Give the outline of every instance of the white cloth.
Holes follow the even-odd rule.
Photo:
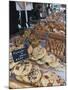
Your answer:
[[[33,9],[33,6],[31,2],[27,2],[26,5],[26,10],[28,10],[28,11]]]
[[[25,10],[29,11],[33,9],[33,6],[31,2],[27,2],[22,2],[16,1],[16,10],[21,11],[27,9]],[[26,7],[25,4],[25,3],[26,3]]]
[[[16,5],[16,10],[20,11],[25,10],[25,4],[21,2],[18,2],[17,0]]]

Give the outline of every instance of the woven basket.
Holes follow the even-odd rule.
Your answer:
[[[48,34],[48,39],[46,44],[46,48],[47,52],[51,52],[52,53],[62,60],[64,60],[65,56],[65,36],[55,33],[52,32]]]

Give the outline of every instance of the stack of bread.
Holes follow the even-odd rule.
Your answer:
[[[9,82],[10,86],[9,84],[10,88],[15,88],[19,89],[17,88],[31,87],[37,87],[52,86],[58,86],[66,84],[65,83],[65,81],[54,72],[48,71],[44,72],[46,73],[42,73],[42,70],[41,72],[39,65],[37,65],[31,64],[33,63],[29,60],[25,60],[21,62],[17,62],[15,65],[11,65],[14,66],[10,69],[12,69],[11,73],[15,75],[15,77],[18,82],[17,83],[16,81],[16,84],[13,82],[10,80],[10,84]],[[20,83],[22,84],[19,85],[17,84],[19,82]]]
[[[64,14],[63,12],[55,12],[50,15],[51,16],[46,17],[46,20],[49,21],[62,22],[64,22],[65,21]]]
[[[51,53],[47,53],[46,49],[41,47],[42,46],[37,46],[39,47],[35,47],[33,50],[32,54],[30,58],[31,60],[36,62],[36,63],[40,65],[44,65],[45,67],[45,65],[49,67],[51,67],[55,69],[58,67],[59,67],[59,70],[64,70],[64,66],[60,63],[61,60],[55,56],[55,55]]]

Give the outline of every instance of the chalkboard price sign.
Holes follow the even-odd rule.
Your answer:
[[[28,53],[26,48],[21,48],[23,49],[20,49],[12,51],[12,54],[14,61],[15,62],[26,59],[27,57],[28,59]]]

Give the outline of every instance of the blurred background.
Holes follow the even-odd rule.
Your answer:
[[[20,31],[21,30],[23,30],[27,28],[32,28],[34,24],[35,26],[36,23],[40,23],[40,21],[45,21],[45,20],[47,17],[55,12],[63,12],[65,16],[66,12],[66,5],[62,4],[58,4],[46,3],[38,3],[28,2],[14,1],[9,1],[9,24],[10,22],[9,26],[10,32],[10,37],[13,33],[14,34]],[[64,18],[65,20],[65,17]]]

